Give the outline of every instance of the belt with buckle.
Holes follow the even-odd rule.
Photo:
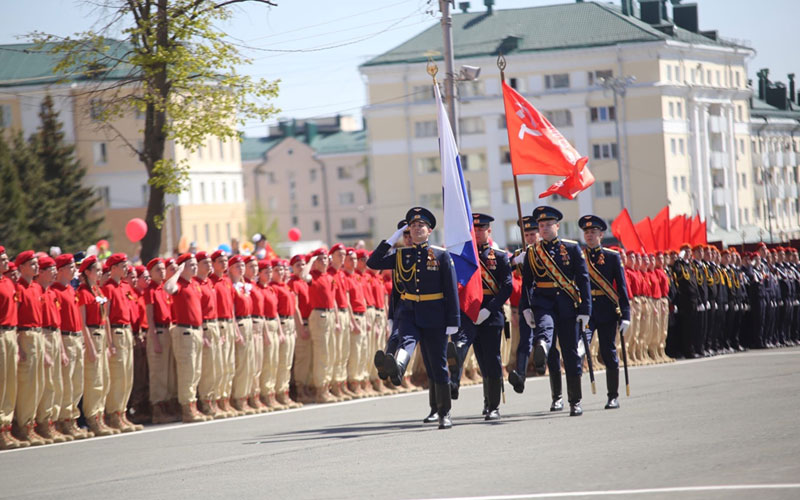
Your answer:
[[[553,282],[536,282],[535,287],[538,288],[559,288],[557,284]]]
[[[11,325],[0,325],[0,331],[6,332],[5,331],[15,330],[18,327]]]
[[[354,316],[363,317],[365,314],[365,312],[355,312],[354,310],[353,314]]]
[[[81,332],[75,332],[71,331],[61,330],[61,335],[64,336],[72,336],[77,337],[81,335]]]
[[[312,310],[316,311],[325,312],[331,312],[335,310],[336,309],[330,308],[315,308]]]
[[[233,321],[233,319],[231,318],[217,318],[217,322],[218,321],[229,323],[232,323]]]
[[[110,324],[110,327],[113,329],[121,329],[128,328],[132,325],[128,324]]]
[[[41,327],[17,327],[17,331],[20,332],[30,332],[28,331],[35,332],[39,332],[43,331]]]
[[[47,326],[49,327],[43,327],[43,333],[51,334],[56,332],[56,331],[60,329],[53,327]]]
[[[400,297],[402,300],[406,300],[416,302],[420,302],[438,300],[444,298],[444,294],[440,292],[441,293],[421,294],[410,294],[403,292]]]
[[[171,324],[157,323],[155,324],[155,328],[164,329],[169,329],[170,325]]]
[[[279,315],[278,318],[282,321],[288,320],[293,318],[292,317],[291,315]],[[271,319],[276,319],[274,318],[273,318]]]
[[[190,329],[200,329],[202,325],[198,325],[182,324],[179,323],[174,325],[181,328]]]

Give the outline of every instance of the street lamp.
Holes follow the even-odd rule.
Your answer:
[[[615,125],[617,148],[617,155],[618,173],[620,185],[620,202],[623,209],[627,208],[625,193],[625,184],[623,176],[623,171],[621,158],[622,148],[620,142],[619,117],[618,96],[625,97],[628,86],[632,85],[636,80],[636,76],[627,76],[622,78],[612,77],[603,77],[599,79],[599,83],[604,89],[613,91],[614,95]]]

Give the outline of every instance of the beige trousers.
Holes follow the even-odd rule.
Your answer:
[[[369,363],[374,356],[375,351],[373,348],[375,345],[374,339],[375,333],[375,309],[368,307],[365,313],[365,325],[364,338],[362,339],[365,355],[361,362],[361,380],[371,380],[372,365],[375,363]]]
[[[69,335],[62,336],[62,340],[65,351],[69,361],[68,365],[62,368],[62,388],[63,386],[62,398],[58,420],[69,420],[78,418],[81,415],[78,407],[80,399],[83,395],[84,373],[84,348],[82,335],[77,336]]]
[[[314,309],[309,318],[309,327],[311,339],[312,353],[312,371],[311,375],[312,383],[315,387],[322,387],[331,383],[333,370],[332,361],[332,337],[335,324],[335,311],[323,311]]]
[[[227,398],[231,396],[232,387],[232,383],[235,371],[235,343],[236,335],[233,321],[229,319],[219,319],[218,324],[220,335],[220,355],[222,368],[222,372],[219,378],[219,384],[216,390],[217,397]]]
[[[279,339],[279,319],[271,319],[265,321],[266,329],[266,336],[269,344],[264,346],[264,353],[259,384],[262,395],[266,395],[276,392],[276,382],[278,373]],[[286,320],[287,323],[291,321],[293,326],[293,320]]]
[[[253,318],[253,356],[251,370],[253,380],[251,384],[249,394],[254,395],[260,393],[260,380],[264,359],[264,328],[265,322],[263,318]]]
[[[383,309],[375,309],[373,317],[373,329],[371,337],[371,343],[370,348],[367,352],[370,354],[364,358],[369,369],[369,380],[378,380],[377,368],[375,367],[374,362],[371,362],[376,351],[385,347],[387,322],[386,313]]]
[[[366,319],[364,314],[354,316],[355,322],[358,327],[359,332],[350,331],[349,338],[349,357],[347,363],[347,377],[350,382],[359,382],[364,380],[363,375],[363,368],[367,354],[366,351]]]
[[[57,420],[60,412],[63,393],[62,370],[60,342],[60,330],[56,329],[45,329],[43,335],[44,349],[51,360],[51,365],[44,364],[44,383],[43,392],[37,408],[36,417],[36,421],[40,423],[46,423],[52,420]]]
[[[156,328],[156,333],[161,349],[161,353],[156,353],[154,349],[154,341],[148,338],[146,345],[146,351],[148,367],[149,385],[149,399],[152,404],[168,400],[175,396],[177,392],[177,383],[173,374],[175,373],[175,359],[173,352],[172,337],[169,330],[165,328]]]
[[[121,328],[112,329],[110,341],[116,352],[109,358],[110,387],[106,401],[106,411],[110,413],[122,412],[126,411],[133,385],[133,335],[130,326],[125,326]]]
[[[14,415],[15,404],[16,405],[18,362],[17,358],[18,354],[17,334],[16,329],[12,329],[0,332],[0,377],[2,377],[2,381],[0,381],[0,428],[12,423]]]
[[[519,311],[517,307],[511,307],[511,312],[509,318],[511,338],[509,344],[509,357],[506,366],[510,366],[512,370],[516,368],[517,350],[520,342]]]
[[[207,347],[203,342],[202,355],[202,359],[200,379],[198,383],[198,392],[200,400],[215,400],[222,396],[217,391],[220,385],[220,379],[223,373],[222,354],[220,339],[220,331],[218,323],[212,320],[204,323],[203,330],[203,337],[208,340],[209,344]]]
[[[253,378],[252,370],[254,362],[253,335],[253,326],[252,319],[248,318],[238,318],[238,327],[243,339],[243,343],[234,343],[234,374],[232,384],[231,397],[236,399],[245,398],[250,395]]]
[[[311,338],[304,339],[298,334],[296,339],[295,356],[293,367],[294,376],[296,383],[303,385],[310,385],[312,382],[311,377],[313,361],[313,351]],[[310,328],[308,324],[305,327],[310,337]]]
[[[107,343],[105,328],[101,327],[94,329],[90,329],[89,334],[96,353],[95,361],[91,361],[85,351],[84,366],[84,379],[83,412],[87,419],[104,411],[109,390],[110,379],[109,362],[107,354]]]
[[[333,382],[338,383],[347,381],[347,368],[350,355],[350,337],[352,332],[351,328],[349,311],[345,310],[339,310],[337,314],[342,329],[338,332],[334,331],[333,336],[335,357],[334,362]]]
[[[292,318],[282,321],[282,326],[285,338],[283,343],[278,342],[277,356],[278,362],[275,383],[275,393],[284,393],[288,391],[290,383],[292,366],[292,361],[295,351],[297,339],[295,321]]]
[[[186,405],[197,401],[196,395],[202,369],[203,343],[203,327],[189,328],[174,326],[171,330],[174,357],[176,362],[177,376],[177,386],[178,400],[181,405]]]
[[[17,385],[15,419],[20,426],[26,426],[31,423],[36,415],[37,408],[44,392],[45,375],[44,366],[44,353],[45,349],[43,335],[40,329],[18,332],[19,350],[24,353],[26,359],[19,359],[17,370]]]

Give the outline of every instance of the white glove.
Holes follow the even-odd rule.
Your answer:
[[[479,314],[475,323],[477,325],[478,325],[482,324],[485,320],[489,318],[490,314],[491,314],[489,310],[485,308],[482,308],[479,312]]]
[[[678,314],[678,308],[677,306],[673,306],[673,310],[674,314]]]
[[[518,265],[519,265],[523,264],[527,255],[527,251],[526,253],[525,251],[520,253],[520,254],[513,258],[513,264]]]
[[[455,326],[447,326],[446,329],[446,335],[452,335],[456,334],[459,330],[459,327]]]
[[[578,338],[577,349],[577,353],[579,358],[582,359],[585,355],[585,347],[582,338]]]
[[[390,332],[393,330],[393,321],[394,320],[390,319],[388,321],[388,328]]]
[[[620,334],[623,335],[627,330],[630,326],[631,321],[627,320],[622,320],[620,323],[619,328]]]
[[[729,304],[725,304],[724,309],[727,312],[729,309]]]
[[[581,326],[583,328],[588,328],[588,324],[590,319],[590,316],[585,314],[579,314],[577,317],[577,321]]]
[[[697,307],[697,311],[700,312],[706,311],[705,310],[705,305],[701,303]]]
[[[401,228],[396,231],[390,238],[386,240],[388,244],[392,246],[402,237],[403,233],[407,228],[408,230],[408,225],[406,224]]]
[[[535,328],[535,323],[532,311],[530,308],[523,310],[523,315],[526,322],[531,329]]]
[[[705,310],[710,310],[711,308],[711,306],[710,301],[706,301],[705,308]]]

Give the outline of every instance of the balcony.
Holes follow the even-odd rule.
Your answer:
[[[795,152],[791,151],[788,151],[784,152],[784,161],[786,166],[790,166],[791,167],[796,166],[798,165],[797,160],[797,155]]]
[[[763,185],[755,185],[754,188],[754,196],[757,201],[760,201],[766,199],[765,186]]]
[[[752,162],[753,167],[761,169],[760,168],[763,166],[764,162],[763,154],[758,154],[754,152],[753,152],[751,156]]]
[[[769,163],[771,167],[784,167],[784,156],[782,152],[771,152],[767,153],[769,158]]]
[[[782,183],[778,184],[770,185],[770,193],[772,199],[782,199],[786,197],[786,185]]]
[[[715,187],[712,192],[712,201],[714,206],[726,206],[726,196],[725,189],[721,187]]]
[[[712,151],[710,156],[710,160],[711,168],[716,169],[724,169],[728,168],[729,163],[728,154],[720,151]]]
[[[794,200],[798,198],[798,185],[793,183],[794,184],[787,184],[786,187],[786,197],[791,200]]]
[[[720,134],[726,132],[726,128],[725,123],[720,116],[710,115],[708,123],[709,131],[714,134]]]

